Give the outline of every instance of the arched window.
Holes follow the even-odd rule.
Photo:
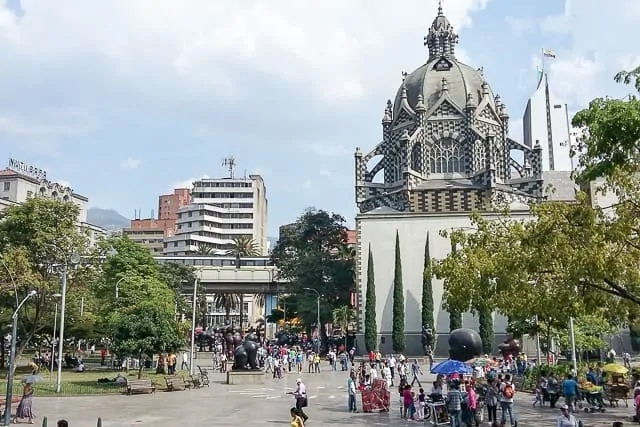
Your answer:
[[[411,169],[416,172],[420,173],[424,173],[423,162],[423,155],[422,144],[418,142],[413,146],[411,154]]]
[[[465,173],[464,156],[462,147],[459,142],[449,138],[438,141],[438,142],[433,145],[430,151],[430,161],[431,173],[437,173],[441,174],[452,173]]]

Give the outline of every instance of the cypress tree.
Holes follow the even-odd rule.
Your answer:
[[[365,345],[367,352],[369,352],[377,349],[377,335],[376,312],[376,297],[375,286],[374,269],[373,256],[370,243],[369,246],[367,271],[367,283],[365,303],[365,318],[364,322],[365,334]]]
[[[462,328],[462,313],[455,310],[449,310],[449,331],[451,332],[456,329]],[[451,250],[452,254],[455,254],[457,250],[456,247],[455,242],[451,241]]]
[[[424,261],[421,309],[422,325],[429,325],[433,332],[435,339],[436,333],[434,318],[434,306],[432,280],[433,276],[432,272],[430,252],[430,235],[428,231],[426,239]],[[431,344],[435,349],[435,342]]]
[[[494,328],[492,314],[491,310],[485,307],[483,307],[478,310],[479,314],[479,335],[482,341],[483,353],[488,354],[492,354],[494,345]]]
[[[399,231],[396,232],[395,253],[395,270],[393,288],[393,313],[392,334],[393,350],[397,353],[403,353],[405,349],[404,322],[405,324],[404,297],[401,257],[399,235]]]

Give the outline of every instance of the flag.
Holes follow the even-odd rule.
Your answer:
[[[543,56],[549,58],[555,59],[556,57],[556,53],[552,50],[547,49],[543,49]]]

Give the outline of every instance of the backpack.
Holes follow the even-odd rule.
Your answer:
[[[503,396],[507,399],[511,399],[514,397],[515,391],[513,386],[511,383],[507,383],[504,388],[503,391]]]

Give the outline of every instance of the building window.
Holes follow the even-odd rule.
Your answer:
[[[243,304],[243,309],[244,313],[248,313],[249,309],[249,303],[245,302]]]
[[[28,199],[33,197],[33,192],[31,191],[27,191],[27,197]]]
[[[6,192],[10,191],[10,184],[12,183],[8,182],[4,182],[3,185],[3,191]]]
[[[449,138],[439,141],[433,145],[430,151],[430,161],[431,173],[464,173],[464,159],[462,145],[457,141]]]

